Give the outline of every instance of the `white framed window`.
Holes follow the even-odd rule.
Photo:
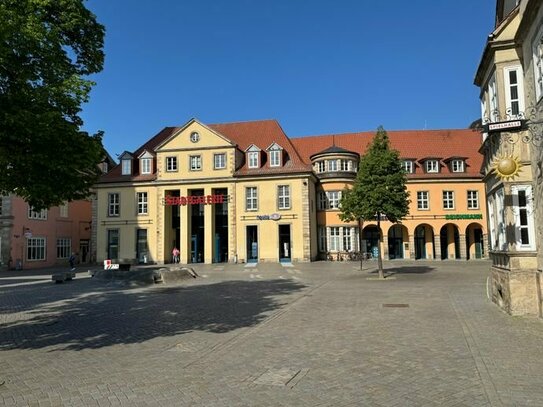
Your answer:
[[[496,226],[497,224],[495,214],[495,205],[493,196],[489,196],[487,203],[488,208],[489,224],[489,245],[491,250],[496,249],[497,247],[497,239]]]
[[[496,221],[497,243],[497,249],[502,250],[506,250],[507,246],[506,236],[505,231],[505,225],[504,200],[504,189],[500,188],[495,194],[496,200],[495,198],[496,209],[495,213]]]
[[[327,199],[328,203],[327,208],[332,209],[338,209],[339,207],[340,202],[341,198],[341,191],[327,191]]]
[[[467,208],[470,209],[479,209],[479,202],[478,191],[476,190],[468,190],[467,193]]]
[[[318,173],[326,172],[325,171],[325,161],[318,161],[316,164],[316,169]]]
[[[484,94],[481,99],[481,122],[484,124],[488,120],[489,116],[487,116],[487,109],[486,94]],[[483,134],[482,132],[482,141],[484,142],[488,136],[488,133],[484,132]]]
[[[278,209],[290,209],[291,207],[290,190],[290,186],[286,185],[279,185],[278,188],[277,192],[278,200]]]
[[[131,159],[123,159],[122,161],[121,159],[122,175],[131,175]]]
[[[338,171],[338,160],[327,160],[327,170],[330,172],[334,172]]]
[[[427,191],[418,191],[417,194],[417,209],[420,210],[429,210],[429,192]]]
[[[443,209],[454,209],[455,205],[454,204],[454,191],[443,191]]]
[[[257,151],[252,151],[248,152],[248,168],[259,168],[259,152]]]
[[[494,74],[490,79],[488,85],[489,110],[489,118],[493,121],[497,121],[499,116],[498,105],[498,99],[496,87],[496,80]]]
[[[513,211],[515,218],[515,230],[516,250],[535,250],[535,234],[533,214],[533,210],[532,187],[529,185],[515,185],[511,187],[511,191],[513,199]]]
[[[255,187],[246,187],[245,192],[246,197],[245,202],[246,200],[246,211],[254,211],[258,210],[258,203],[257,188]]]
[[[510,109],[512,116],[518,118],[520,113],[525,111],[524,105],[523,78],[522,68],[519,65],[514,67],[509,67],[504,69],[504,76],[506,104],[506,109]]]
[[[269,151],[270,157],[270,167],[276,167],[281,166],[281,150],[275,150],[275,149]]]
[[[451,163],[451,166],[452,172],[456,173],[460,173],[464,172],[464,160],[460,159],[453,159]]]
[[[63,218],[67,218],[68,216],[68,203],[64,203],[64,204],[59,206],[59,216]]]
[[[202,169],[202,163],[201,156],[199,155],[191,155],[189,158],[190,165],[189,169],[191,170],[189,171],[198,171]]]
[[[427,160],[425,163],[426,172],[429,173],[438,173],[439,171],[439,161],[437,160]]]
[[[319,251],[321,252],[325,252],[327,251],[327,247],[326,243],[327,239],[326,232],[326,227],[320,226],[318,229],[318,243]]]
[[[120,198],[119,193],[109,193],[108,196],[108,216],[111,217],[116,217],[120,216]]]
[[[28,217],[29,219],[42,220],[47,220],[47,209],[43,209],[39,211],[34,211],[34,209],[33,208],[29,206],[28,209]]]
[[[543,27],[536,36],[532,45],[533,60],[534,78],[535,89],[536,97],[537,102],[543,95]]]
[[[340,159],[341,167],[341,171],[347,172],[351,172],[353,167],[352,165],[352,161],[350,160],[342,159],[341,161]]]
[[[226,154],[224,153],[217,153],[215,154],[214,155],[214,169],[222,169],[226,168]]]
[[[401,162],[403,163],[402,164],[403,168],[407,174],[409,174],[413,173],[413,161],[409,160],[405,160]]]
[[[27,253],[26,260],[31,261],[46,260],[46,239],[43,237],[33,237],[28,239],[27,240]]]
[[[178,167],[177,158],[176,156],[168,156],[170,157],[166,157],[166,171],[169,172],[174,172],[178,171]]]
[[[141,158],[140,161],[141,170],[141,174],[151,174],[152,170],[152,159],[150,158]]]
[[[352,239],[352,228],[346,227],[342,227],[343,232],[343,236],[342,243],[343,243],[342,250],[345,251],[351,251],[353,250]]]
[[[70,257],[72,251],[71,246],[71,239],[69,238],[57,238],[56,243],[57,259],[66,259]]]
[[[330,227],[329,230],[329,245],[330,251],[339,251],[341,250],[340,245],[341,240],[340,227]]]
[[[136,193],[137,205],[137,214],[140,215],[144,215],[148,214],[148,193],[146,192],[138,192]]]

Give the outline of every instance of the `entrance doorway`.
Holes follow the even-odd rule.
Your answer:
[[[79,247],[80,245],[79,254],[80,262],[83,263],[87,263],[88,259],[89,249],[89,240],[85,239],[86,240],[80,240],[80,242]]]
[[[279,262],[290,262],[292,257],[291,252],[291,238],[290,225],[279,225]]]
[[[246,256],[248,263],[254,263],[258,262],[258,227],[254,225],[250,226],[247,226],[246,231],[246,240],[247,248],[246,246],[247,251]]]

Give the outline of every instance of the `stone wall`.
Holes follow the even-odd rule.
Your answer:
[[[492,301],[509,314],[515,315],[541,316],[541,301],[539,293],[539,273],[534,269],[521,270],[511,271],[493,266],[491,270],[492,290]]]

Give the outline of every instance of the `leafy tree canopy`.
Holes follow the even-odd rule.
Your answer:
[[[103,50],[104,28],[83,4],[83,0],[0,0],[0,194],[16,194],[24,198],[36,209],[42,209],[72,200],[86,197],[90,188],[96,181],[100,173],[97,166],[104,154],[101,141],[102,133],[91,135],[80,130],[82,121],[79,115],[82,103],[87,101],[93,82],[88,79],[88,75],[102,71],[104,56]]]
[[[362,220],[375,220],[377,214],[386,215],[389,221],[394,223],[399,221],[409,213],[409,194],[406,186],[407,178],[397,151],[391,148],[387,132],[380,126],[365,155],[361,159],[357,176],[353,188],[345,190],[342,195],[340,216],[343,221]]]

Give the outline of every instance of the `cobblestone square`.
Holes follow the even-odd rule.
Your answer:
[[[90,278],[82,269],[73,281],[54,285],[49,274],[33,272],[6,273],[0,276],[0,384],[0,406],[424,406],[543,406],[543,383],[541,379],[543,348],[543,327],[542,320],[507,316],[487,299],[487,281],[490,265],[487,261],[403,262],[385,262],[388,281],[375,280],[375,264],[367,261],[362,272],[354,262],[323,262],[296,264],[290,267],[270,263],[249,267],[242,265],[196,265],[199,278],[176,284],[159,284],[147,287],[131,288]]]

